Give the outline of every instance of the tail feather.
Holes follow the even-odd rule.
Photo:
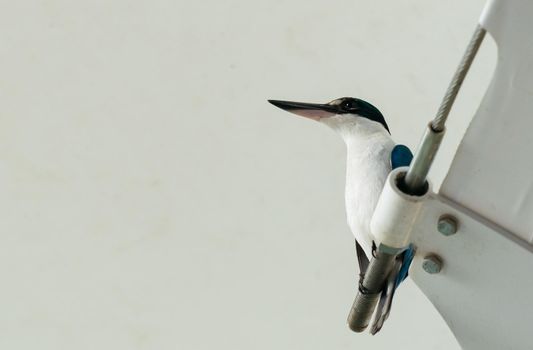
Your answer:
[[[380,331],[389,315],[396,290],[400,284],[408,275],[408,271],[414,256],[414,248],[412,245],[400,255],[398,257],[392,269],[387,278],[378,303],[376,313],[371,329],[371,334],[374,335]]]
[[[359,244],[357,240],[355,240],[356,249],[356,253],[358,261],[359,269],[360,273],[359,274],[359,283],[362,283],[365,274],[369,264],[369,260],[361,245]]]

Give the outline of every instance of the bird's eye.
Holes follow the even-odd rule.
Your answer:
[[[343,108],[346,110],[350,110],[354,109],[355,106],[354,105],[353,101],[345,101],[343,104]]]

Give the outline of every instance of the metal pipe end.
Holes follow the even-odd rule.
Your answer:
[[[421,197],[427,193],[429,189],[429,182],[425,179],[417,188],[413,189],[408,187],[406,179],[408,172],[403,172],[398,174],[397,178],[395,180],[396,186],[399,190],[405,194],[412,196]]]
[[[347,323],[349,327],[353,332],[360,333],[364,331],[368,326],[372,317],[374,310],[379,298],[380,293],[364,294],[359,291],[355,299],[352,307],[348,316]]]

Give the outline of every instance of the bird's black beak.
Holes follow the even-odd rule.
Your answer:
[[[337,114],[337,108],[328,104],[318,104],[297,102],[274,100],[267,100],[273,105],[287,111],[295,114],[301,116],[315,120],[319,121],[321,118],[325,118],[330,117]]]

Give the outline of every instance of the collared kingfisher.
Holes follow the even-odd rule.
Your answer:
[[[387,177],[391,170],[400,166],[409,165],[413,155],[406,146],[398,145],[392,140],[388,126],[381,112],[371,104],[363,100],[349,97],[343,97],[324,104],[306,103],[275,100],[269,100],[270,103],[282,109],[303,117],[315,120],[328,126],[342,137],[347,147],[346,183],[345,192],[345,203],[348,224],[356,240],[356,251],[358,259],[360,274],[360,284],[368,266],[369,260],[376,248],[376,243],[370,229],[370,222]],[[413,253],[412,248],[408,248],[405,252],[398,256],[397,263],[384,285],[371,333],[375,334],[379,331],[389,313],[393,295],[400,282],[406,277]]]

